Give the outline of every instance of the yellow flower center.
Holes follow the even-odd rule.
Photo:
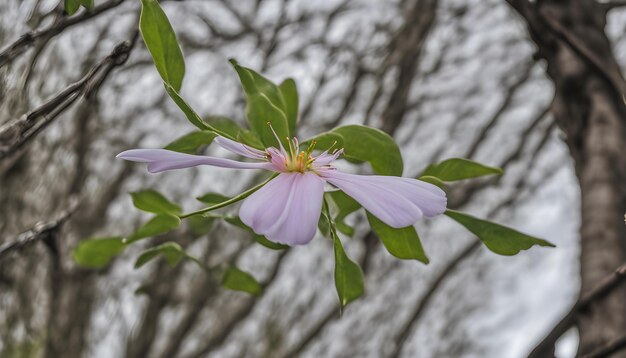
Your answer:
[[[317,141],[312,141],[308,148],[306,150],[302,151],[299,150],[299,144],[297,138],[289,139],[288,137],[289,152],[285,158],[284,163],[287,171],[294,172],[298,172],[303,173],[311,169],[314,158],[311,155]]]

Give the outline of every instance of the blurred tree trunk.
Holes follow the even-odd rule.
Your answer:
[[[626,257],[626,233],[623,222],[623,216],[626,211],[626,161],[623,156],[626,151],[626,113],[623,95],[624,91],[624,81],[604,30],[608,5],[602,5],[592,0],[547,0],[531,3],[524,1],[508,0],[527,22],[531,36],[538,48],[538,57],[547,60],[547,74],[554,82],[555,94],[551,109],[555,119],[566,135],[566,141],[573,159],[581,190],[581,295],[593,289],[600,281],[623,263]],[[626,288],[617,290],[581,314],[578,320],[580,339],[579,354],[587,353],[617,337],[626,330]]]

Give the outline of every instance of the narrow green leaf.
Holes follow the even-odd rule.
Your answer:
[[[76,13],[80,7],[80,3],[79,0],[64,0],[64,7],[67,14],[71,16],[72,15]]]
[[[149,189],[131,193],[133,203],[136,208],[147,212],[159,214],[165,213],[176,214],[181,212],[181,207],[170,201],[161,194],[154,190]]]
[[[255,296],[260,296],[263,290],[262,286],[261,286],[253,276],[248,273],[241,270],[235,267],[228,267],[224,273],[222,280],[222,286],[231,290],[246,292]]]
[[[174,242],[167,242],[157,246],[149,249],[142,252],[136,261],[135,266],[135,270],[143,266],[150,261],[158,256],[162,255],[170,266],[175,266],[180,260],[186,256],[185,252],[180,245]]]
[[[196,153],[201,146],[205,146],[210,144],[217,135],[210,131],[196,131],[187,134],[177,139],[166,146],[165,149],[179,152],[192,154]]]
[[[73,251],[73,257],[76,263],[80,266],[88,268],[101,268],[105,266],[126,247],[121,237],[107,237],[105,238],[93,238],[80,242],[78,246]]]
[[[239,65],[234,59],[230,61],[239,76],[247,100],[246,107],[246,114],[251,130],[256,133],[265,147],[273,146],[277,148],[278,144],[268,123],[271,124],[281,142],[286,146],[286,139],[289,135],[289,126],[287,118],[286,104],[278,87],[267,79],[254,71],[250,69]]]
[[[451,158],[436,164],[431,165],[420,175],[435,177],[443,181],[454,181],[495,174],[499,175],[503,173],[502,169],[488,166],[470,160],[459,158]]]
[[[172,87],[176,92],[180,91],[185,71],[184,57],[177,41],[175,33],[166,15],[161,8],[157,0],[141,0],[142,6],[140,21],[140,30],[145,43],[154,61],[156,67],[164,82]]]
[[[298,115],[298,102],[299,102],[297,89],[295,81],[290,78],[284,81],[279,85],[279,89],[281,93],[285,103],[285,111],[287,118],[290,136],[297,136],[296,130]]]
[[[426,264],[430,262],[426,255],[421,243],[420,239],[414,227],[412,226],[397,229],[389,226],[368,212],[367,217],[371,227],[382,242],[389,253],[398,258],[408,260],[414,259]]]
[[[402,176],[403,163],[400,151],[394,140],[387,134],[377,129],[360,125],[347,125],[319,135],[306,141],[305,143],[315,140],[317,144],[316,148],[321,149],[326,149],[334,144],[334,148],[343,148],[345,158],[349,160],[369,162],[376,173],[384,175]]]
[[[281,250],[289,248],[289,246],[273,242],[268,240],[268,239],[261,235],[256,234],[252,229],[247,226],[241,221],[239,217],[225,217],[224,220],[230,224],[238,227],[251,233],[255,241],[265,247],[274,250]]]
[[[127,238],[127,242],[131,243],[143,238],[156,236],[170,231],[174,229],[180,225],[181,221],[177,216],[170,214],[159,214],[154,217],[147,222],[140,228],[134,233]]]
[[[210,192],[196,198],[199,201],[210,206],[218,204],[227,200],[232,199],[229,197],[218,193],[212,192]]]
[[[479,238],[485,245],[489,249],[495,253],[508,256],[517,254],[522,250],[526,250],[535,245],[549,247],[554,247],[555,245],[545,240],[533,237],[522,233],[510,228],[485,220],[476,218],[467,214],[448,209],[445,214],[462,225]]]
[[[347,305],[364,294],[364,282],[363,273],[359,265],[352,261],[346,253],[338,236],[335,233],[333,236],[335,256],[335,284],[342,310]]]

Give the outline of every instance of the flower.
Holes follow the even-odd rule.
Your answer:
[[[161,149],[135,149],[122,152],[117,157],[125,160],[148,163],[148,171],[152,173],[203,165],[243,169],[263,169],[279,173],[276,177],[244,200],[239,211],[240,219],[256,233],[274,242],[290,245],[305,245],[314,237],[321,212],[325,182],[345,192],[372,214],[391,227],[400,228],[412,225],[423,217],[432,217],[442,214],[446,208],[447,201],[445,192],[435,185],[415,179],[390,176],[348,174],[337,170],[332,164],[344,150],[326,151],[316,156],[312,155],[314,143],[305,150],[300,150],[297,138],[289,139],[289,151],[279,142],[279,148],[270,147],[262,151],[218,135],[214,142],[233,153],[252,159],[257,162],[242,162],[228,159],[187,154]]]

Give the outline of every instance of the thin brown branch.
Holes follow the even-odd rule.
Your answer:
[[[91,68],[89,72],[82,78],[69,86],[37,108],[17,119],[11,121],[0,127],[0,161],[12,155],[31,140],[55,119],[82,96],[89,97],[95,94],[112,69],[123,64],[129,56],[132,46],[130,42],[122,42],[116,46],[110,54]]]
[[[15,41],[3,49],[0,53],[0,68],[1,68],[33,45],[51,38],[57,35],[66,29],[102,14],[120,5],[125,0],[112,0],[94,7],[93,11],[85,11],[78,15],[70,17],[66,16],[57,21],[47,28],[42,30],[33,30],[22,35]]]
[[[57,219],[47,222],[39,222],[31,229],[18,235],[14,240],[8,241],[1,245],[0,246],[0,259],[11,252],[23,249],[37,242],[47,240],[51,234],[59,230],[62,226],[76,210],[78,206],[78,200],[74,198],[70,202],[68,208],[58,215]]]
[[[576,317],[582,312],[589,308],[591,304],[600,300],[619,286],[626,278],[626,264],[621,266],[596,286],[596,288],[583,295],[567,314],[561,319],[545,337],[542,341],[538,343],[528,356],[530,358],[540,358],[545,357],[553,353],[556,341],[570,328],[576,323]]]

